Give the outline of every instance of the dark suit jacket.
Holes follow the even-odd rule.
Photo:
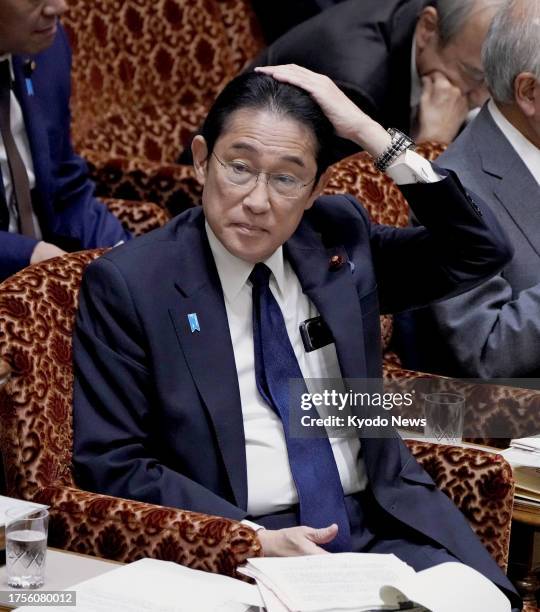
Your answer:
[[[252,5],[262,30],[267,43],[273,42],[277,38],[295,26],[304,21],[344,0],[274,0],[271,4],[266,0],[252,0]],[[359,3],[363,0],[357,0]]]
[[[33,205],[41,226],[44,240],[70,251],[103,246],[112,246],[120,240],[129,240],[129,235],[105,206],[94,198],[94,185],[88,178],[86,165],[81,158],[75,155],[71,146],[69,100],[70,96],[71,56],[65,32],[61,27],[52,46],[45,51],[31,58],[36,62],[36,69],[32,76],[34,95],[29,95],[25,83],[23,64],[28,57],[13,56],[16,94],[22,109],[36,176],[36,187],[33,194]],[[0,281],[28,265],[36,240],[22,235],[0,231]],[[5,198],[3,183],[0,175],[0,198]]]
[[[385,127],[396,127],[406,133],[410,132],[411,57],[413,37],[418,15],[431,0],[347,0],[302,23],[285,34],[268,47],[254,62],[254,66],[294,63],[328,76],[364,111]],[[341,141],[334,156],[342,157],[357,150],[349,141]]]
[[[85,488],[118,496],[239,519],[247,517],[247,495],[245,441],[237,375],[220,281],[206,237],[202,209],[189,210],[164,227],[111,252],[90,265],[84,277],[74,339],[74,462],[78,483]],[[283,249],[302,286],[331,330],[344,378],[381,377],[379,313],[417,306],[469,288],[500,269],[510,256],[505,240],[488,210],[482,216],[451,176],[436,184],[407,186],[403,190],[428,229],[401,229],[371,224],[366,212],[352,198],[341,196],[319,198]],[[455,556],[478,569],[509,592],[513,589],[469,528],[463,516],[420,467],[396,433],[390,439],[362,438],[362,446],[367,474],[376,499],[391,514],[447,548]],[[190,333],[187,314],[197,312],[201,333]],[[337,253],[354,264],[331,268],[329,259]]]
[[[409,318],[413,320],[413,339],[405,354],[417,353],[414,365],[425,371],[437,371],[446,374],[486,378],[505,377],[522,377],[537,378],[540,373],[540,187],[529,170],[493,120],[486,105],[474,120],[438,160],[439,164],[456,171],[465,186],[480,196],[490,207],[508,236],[514,249],[514,256],[501,273],[473,290],[452,299],[416,312]]]

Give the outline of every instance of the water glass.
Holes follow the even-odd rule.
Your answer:
[[[424,414],[426,421],[424,432],[425,438],[433,442],[447,444],[460,444],[462,440],[463,432],[464,411],[465,399],[462,395],[455,393],[438,392],[434,393],[426,394],[424,398]]]
[[[37,509],[29,512],[18,508],[14,508],[6,510],[6,571],[8,584],[12,587],[29,589],[41,587],[44,583],[47,545],[48,523],[49,515],[47,509]]]

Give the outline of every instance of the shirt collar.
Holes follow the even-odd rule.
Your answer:
[[[508,120],[501,112],[493,100],[488,101],[488,109],[494,121],[527,167],[537,182],[540,184],[540,149],[531,142],[513,125]]]
[[[9,61],[11,75],[12,81],[14,78],[13,66],[12,59],[12,55],[10,54],[0,54],[0,62],[7,60]]]
[[[210,246],[219,276],[223,292],[227,301],[231,303],[235,301],[243,287],[248,281],[249,276],[255,265],[245,261],[231,254],[219,240],[214,233],[206,220],[205,228]],[[275,279],[279,292],[283,297],[285,294],[285,270],[283,252],[281,245],[272,255],[263,262],[269,267]]]

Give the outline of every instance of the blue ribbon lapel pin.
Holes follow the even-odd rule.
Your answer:
[[[196,313],[191,313],[187,315],[187,316],[190,327],[191,332],[194,333],[195,331],[200,332],[200,327],[197,315]]]

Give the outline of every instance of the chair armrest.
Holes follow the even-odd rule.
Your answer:
[[[499,454],[478,449],[459,446],[445,445],[413,440],[405,440],[407,446],[440,488],[456,505],[466,517],[471,527],[503,570],[507,568],[510,532],[513,507],[514,485],[511,468],[507,461]]]
[[[50,546],[127,563],[145,557],[149,557],[171,561],[197,569],[237,577],[236,568],[248,558],[261,555],[261,546],[255,532],[250,528],[234,520],[108,496],[80,490],[72,487],[59,485],[42,488],[33,496],[32,501],[47,504],[50,508],[49,542]]]
[[[134,236],[139,236],[157,228],[164,226],[171,218],[170,213],[165,209],[152,202],[107,198],[103,198],[102,201],[108,208]]]
[[[96,194],[100,197],[115,198],[153,202],[168,210],[171,215],[176,215],[191,207],[199,204],[202,191],[202,187],[197,180],[193,166],[174,164],[165,164],[158,162],[153,162],[138,158],[112,157],[106,154],[89,151],[83,151],[84,156],[88,163],[91,177],[96,183]]]

